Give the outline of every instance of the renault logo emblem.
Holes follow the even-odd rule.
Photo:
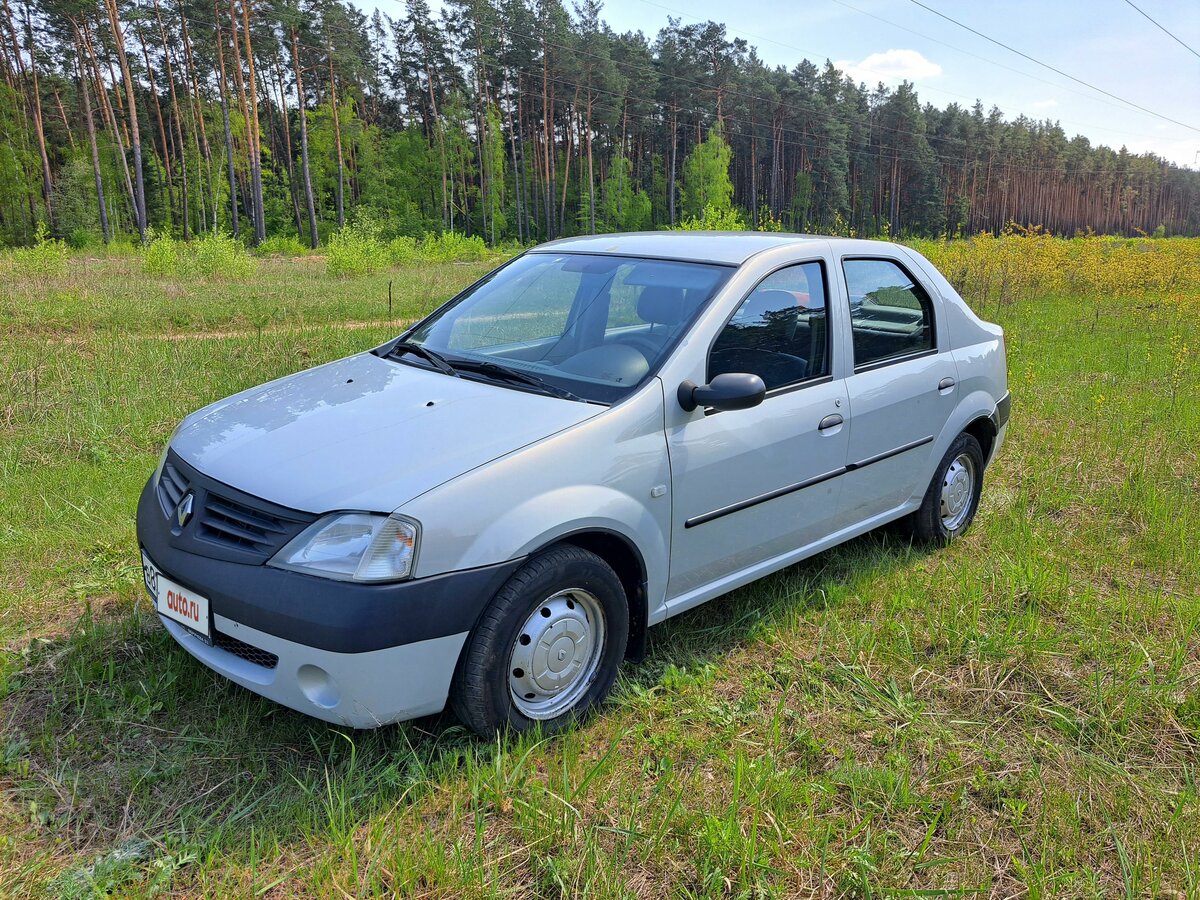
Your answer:
[[[176,520],[179,527],[183,528],[191,518],[193,512],[194,496],[190,491],[180,501],[176,508],[175,515]]]

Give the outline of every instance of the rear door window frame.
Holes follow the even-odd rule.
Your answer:
[[[839,261],[845,294],[845,307],[848,318],[847,323],[848,348],[853,362],[853,374],[866,372],[909,360],[935,355],[940,352],[937,331],[937,317],[933,293],[925,283],[912,273],[912,269],[899,259],[891,256],[866,254],[850,254],[840,257]],[[853,261],[866,261],[887,262],[896,266],[911,282],[928,320],[927,328],[931,341],[931,347],[885,357],[860,364],[854,352],[854,326],[851,290],[844,263]]]

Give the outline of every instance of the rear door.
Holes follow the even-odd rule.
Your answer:
[[[841,348],[830,336],[826,264],[816,261],[789,265],[763,278],[738,306],[708,350],[707,379],[726,372],[749,372],[762,377],[769,391],[761,405],[748,410],[696,412],[667,430],[674,499],[669,597],[675,600],[716,580],[814,542],[833,530],[847,445],[845,380],[833,377],[833,353]]]
[[[846,256],[840,261],[849,303],[850,327],[844,344],[853,361],[853,371],[846,381],[849,401],[847,471],[842,491],[842,525],[852,525],[895,508],[926,487],[922,482],[930,468],[933,443],[944,428],[954,408],[957,374],[935,296],[898,257],[882,255],[876,257]]]

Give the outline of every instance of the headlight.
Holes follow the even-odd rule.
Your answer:
[[[334,579],[364,582],[382,582],[399,580],[408,577],[412,571],[419,531],[417,523],[399,517],[364,513],[340,513],[327,516],[319,520],[287,544],[269,563],[275,567],[317,574]]]

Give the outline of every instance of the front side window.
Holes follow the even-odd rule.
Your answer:
[[[854,352],[856,369],[935,349],[932,305],[927,293],[902,267],[893,261],[881,259],[845,259],[843,265],[849,294]]]
[[[824,275],[821,263],[813,262],[787,267],[768,276],[744,300],[714,342],[709,358],[708,377],[731,372],[758,374],[769,390],[830,375]]]
[[[510,263],[414,327],[405,340],[441,355],[460,375],[490,380],[520,389],[531,389],[539,381],[588,401],[614,403],[637,387],[661,363],[704,306],[734,270],[724,266],[599,255],[530,253]],[[399,357],[407,364],[429,366],[429,362],[416,354]],[[511,376],[515,370],[524,380]]]

